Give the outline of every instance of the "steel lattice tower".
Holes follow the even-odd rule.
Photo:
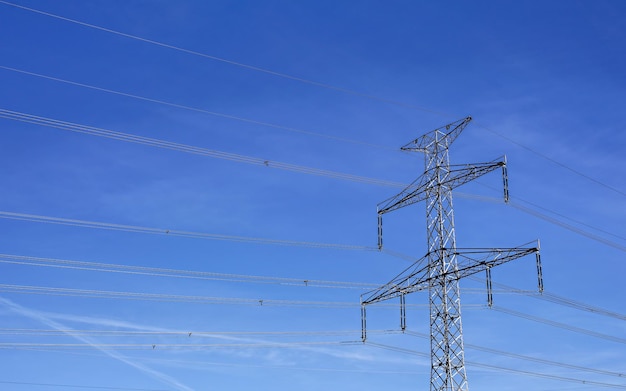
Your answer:
[[[532,253],[536,254],[539,290],[543,289],[538,241],[536,246],[501,249],[459,249],[456,245],[452,196],[452,190],[498,168],[502,168],[504,187],[504,199],[508,202],[508,190],[506,164],[506,159],[477,164],[449,165],[449,147],[472,119],[468,117],[428,133],[404,146],[401,150],[425,153],[425,170],[423,175],[397,195],[379,204],[378,213],[378,245],[382,250],[382,214],[422,201],[426,202],[428,252],[425,256],[401,273],[389,283],[361,296],[362,320],[362,339],[366,341],[366,317],[365,309],[367,305],[396,297],[400,297],[401,319],[401,329],[406,328],[405,294],[428,289],[430,313],[431,378],[430,391],[455,391],[468,390],[464,360],[459,279],[482,271],[486,271],[488,301],[490,306],[492,301],[490,268]]]

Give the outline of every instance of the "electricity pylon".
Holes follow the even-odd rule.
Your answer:
[[[362,340],[366,341],[366,306],[396,297],[400,297],[401,321],[402,331],[406,328],[405,295],[414,292],[429,289],[431,365],[431,391],[459,391],[468,389],[464,360],[459,283],[460,279],[482,271],[486,271],[488,304],[492,305],[491,268],[535,252],[539,290],[543,290],[538,240],[535,246],[525,246],[513,248],[481,248],[471,249],[457,248],[455,234],[452,197],[452,190],[498,168],[502,168],[505,202],[509,202],[506,163],[505,158],[485,163],[454,165],[449,164],[449,147],[472,119],[468,117],[430,132],[403,146],[401,150],[425,153],[425,169],[424,174],[397,195],[378,204],[378,246],[382,250],[382,216],[387,213],[421,201],[426,201],[428,250],[427,254],[401,273],[390,282],[361,296]]]

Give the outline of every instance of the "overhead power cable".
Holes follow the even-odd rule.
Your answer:
[[[591,229],[595,231],[621,240],[626,242],[626,237],[607,230],[572,218],[519,197],[511,196],[507,205],[508,205],[530,215],[541,219],[555,225],[586,237],[612,247],[625,251],[626,247],[619,243],[610,240],[577,226],[583,226]],[[500,198],[487,197],[481,196],[481,200],[498,204],[503,203]],[[477,181],[477,183],[492,190],[499,191],[494,187]],[[567,220],[572,223],[568,223],[558,219],[560,218]],[[518,201],[531,207],[520,205]]]
[[[219,151],[151,138],[77,124],[8,110],[0,109],[0,118],[4,118],[17,121],[102,137],[127,142],[150,146],[232,161],[263,166],[307,174],[382,186],[403,187],[402,183],[383,180],[303,166],[273,161],[266,159]]]
[[[222,113],[185,105],[178,104],[161,100],[95,86],[87,84],[28,71],[6,66],[0,65],[1,69],[58,82],[107,93],[177,108],[248,123],[268,127],[304,134],[311,136],[320,137],[353,144],[358,144],[374,148],[389,150],[397,150],[397,148],[383,145],[370,143],[360,140],[350,139],[296,128]],[[626,194],[617,189],[603,183],[592,177],[578,171],[546,155],[540,153],[510,138],[483,125],[477,124],[477,126],[494,134],[528,151],[538,155],[559,166],[602,186],[607,186],[613,190],[626,196]]]
[[[46,329],[0,329],[0,335],[13,336],[45,336],[49,337],[60,336],[66,336],[67,334],[102,338],[107,337],[145,337],[149,338],[158,337],[182,337],[186,338],[207,337],[244,336],[284,337],[297,336],[352,336],[361,334],[361,330],[337,330],[315,331],[170,331],[104,330],[78,330],[72,329],[68,330]],[[500,356],[510,357],[516,359],[580,371],[615,377],[626,378],[625,373],[597,369],[529,356],[523,355],[501,350],[465,343],[466,348]],[[387,330],[368,330],[368,334],[388,335],[393,334],[405,334],[429,340],[429,334],[417,332],[410,330]]]
[[[281,169],[301,173],[375,185],[402,188],[406,187],[405,183],[396,182],[321,169],[278,162],[264,159],[182,144],[115,131],[38,116],[0,108],[0,117],[11,120],[80,133],[122,141],[183,152],[215,158]],[[484,200],[493,202],[494,198],[458,192],[454,195],[464,198]],[[498,204],[503,202],[497,199]]]
[[[397,151],[398,148],[369,143],[364,141],[345,138],[291,127],[262,121],[217,112],[190,106],[183,105],[152,98],[137,95],[82,83],[41,74],[10,67],[0,65],[1,69],[45,79],[94,90],[107,93],[148,102],[201,113],[219,117],[262,126],[318,137],[325,138],[346,143],[357,144],[380,149]]]
[[[1,0],[0,3],[20,9],[72,23],[93,29],[135,40],[161,47],[212,60],[258,72],[307,84],[356,96],[391,104],[419,110],[445,116],[449,115],[422,107],[398,101],[356,91],[296,76],[239,62],[176,46],[111,29],[58,15],[51,13]]]
[[[372,290],[382,284],[357,282],[337,281],[309,279],[234,274],[165,268],[93,262],[46,258],[5,254],[0,254],[0,263],[40,267],[46,267],[77,270],[149,276],[175,278],[185,278],[205,280],[215,280],[233,282],[253,283],[320,288]],[[484,294],[484,289],[468,288],[463,288],[462,292]],[[509,293],[509,290],[501,292],[497,291],[493,293]]]
[[[90,349],[141,350],[198,349],[233,348],[293,348],[313,346],[322,346],[335,345],[339,346],[360,345],[362,341],[323,341],[321,342],[299,342],[277,343],[235,343],[213,344],[99,344],[77,343],[56,344],[34,343],[0,343],[0,349],[22,350],[41,349],[47,350]],[[475,362],[465,362],[469,365],[496,371],[502,371],[529,376],[582,384],[621,389],[626,389],[626,385],[622,385],[568,377],[515,369],[499,366]],[[366,342],[366,345],[423,357],[429,357],[426,353],[419,352],[403,348],[370,342]]]
[[[279,162],[192,146],[151,138],[82,125],[8,110],[0,109],[0,118],[4,118],[24,122],[71,131],[128,142],[173,150],[233,161],[270,167],[307,174],[376,185],[396,187],[400,188],[406,186],[401,183],[354,175]],[[617,243],[561,221],[545,214],[514,202],[509,202],[511,206],[524,212],[609,246],[626,252],[626,246]],[[477,198],[491,201],[496,200],[491,197],[478,196],[457,192],[456,195],[467,198]],[[502,203],[498,198],[497,202]]]
[[[106,386],[85,385],[71,384],[51,383],[47,382],[46,383],[38,382],[26,382],[16,381],[0,380],[0,384],[24,386],[52,387],[72,388],[87,389],[101,390],[124,391],[171,391],[168,389],[159,389],[137,388],[122,387]]]
[[[0,254],[0,263],[45,267],[50,267],[90,271],[117,273],[175,278],[183,278],[237,282],[250,282],[254,283],[323,288],[335,288],[367,290],[375,288],[381,284],[340,281],[320,280],[248,275],[187,270],[106,263],[47,258],[6,254]]]
[[[328,367],[310,367],[296,366],[292,364],[286,365],[273,365],[260,363],[242,362],[224,362],[193,360],[170,359],[160,358],[141,358],[147,361],[158,364],[163,364],[190,365],[208,367],[225,367],[246,368],[243,370],[248,370],[251,368],[267,368],[288,370],[291,374],[294,371],[331,372],[354,373],[381,374],[393,375],[402,374],[417,374],[415,370],[406,371],[390,370],[382,370],[377,367],[369,368],[348,368]],[[76,354],[86,355],[87,353],[72,352]]]
[[[65,225],[70,226],[139,233],[164,235],[202,239],[226,241],[243,242],[289,246],[317,248],[323,248],[347,250],[366,251],[379,251],[376,247],[353,245],[316,242],[284,240],[217,234],[175,230],[171,229],[155,228],[100,222],[62,218],[41,215],[27,214],[4,211],[0,211],[0,218],[24,221]]]
[[[33,8],[12,3],[4,0],[0,0],[0,4],[4,4],[10,6],[67,22],[146,43],[153,45],[220,62],[250,70],[323,88],[347,94],[385,103],[431,113],[448,118],[457,118],[458,116],[399,101],[361,92],[284,73],[231,60],[166,43],[134,35],[54,14]],[[626,196],[625,192],[581,172],[513,139],[485,126],[479,125],[478,126],[554,164],[596,184],[623,196]]]
[[[581,302],[545,291],[541,292],[518,289],[501,283],[492,282],[492,286],[499,287],[501,293],[509,293],[518,294],[568,307],[578,310],[612,318],[626,321],[626,314],[613,311],[593,305]],[[473,281],[483,282],[483,279],[476,277],[470,277]]]
[[[326,170],[272,161],[263,159],[181,144],[114,131],[97,128],[3,109],[0,109],[0,118],[4,118],[44,126],[123,141],[199,155],[238,162],[264,166],[301,173],[369,184],[402,188],[407,185],[401,183]],[[522,211],[561,227],[622,251],[626,251],[625,246],[571,225],[533,209],[518,204],[514,202],[509,202],[512,206]],[[502,200],[490,197],[475,195],[455,191],[455,195],[464,198],[476,199],[491,202],[502,203]]]
[[[497,306],[492,306],[490,309],[503,313],[535,322],[552,326],[558,328],[602,339],[623,344],[626,344],[626,339],[582,328],[559,322],[554,321],[544,318],[520,312]]]
[[[540,358],[518,354],[472,344],[464,343],[464,347],[470,349],[484,352],[496,355],[509,357],[525,361],[527,361],[564,368],[585,372],[594,373],[602,375],[618,377],[622,378],[626,377],[626,373],[615,372],[569,364]],[[418,337],[424,339],[428,339],[431,337],[427,334],[408,330],[404,330],[406,334]]]
[[[264,159],[182,144],[120,132],[38,116],[0,108],[0,117],[11,120],[80,133],[144,145],[172,150],[215,158],[281,169],[285,170],[337,179],[389,187],[402,188],[406,187],[405,183],[396,182],[321,169],[278,162]],[[493,202],[494,198],[458,192],[454,195],[464,198],[484,200]],[[498,203],[502,203],[501,199],[496,199]]]
[[[530,206],[550,213],[554,215],[567,220],[578,225],[583,226],[613,237],[621,240],[626,241],[626,237],[622,235],[617,234],[613,231],[609,231],[605,229],[595,226],[589,224],[572,218],[564,215],[553,210],[541,206],[535,203],[516,197],[516,199]]]
[[[23,350],[41,349],[43,350],[92,349],[107,350],[105,349],[118,350],[146,350],[197,349],[238,348],[293,348],[313,346],[344,345],[356,345],[362,343],[359,341],[317,341],[315,342],[251,343],[224,343],[202,344],[195,343],[183,344],[161,344],[139,343],[121,343],[117,344],[109,343],[18,343],[4,342],[0,343],[0,349]]]
[[[503,134],[481,124],[475,124],[479,127],[514,144],[521,148],[538,156],[561,168],[566,170],[591,182],[604,188],[626,197],[626,192],[625,192],[586,174],[567,165],[553,158],[548,155],[538,151],[519,142]]]
[[[257,298],[242,298],[197,296],[139,292],[128,292],[101,290],[64,288],[39,286],[32,286],[5,284],[0,284],[0,292],[16,293],[23,294],[33,294],[53,296],[65,296],[90,298],[122,299],[147,301],[168,302],[180,302],[201,304],[222,305],[274,306],[330,308],[356,308],[360,307],[360,302],[314,301],[282,300]],[[400,304],[390,304],[382,303],[376,305],[382,307],[398,307]],[[407,304],[408,307],[427,307],[427,304]],[[485,308],[485,305],[476,305],[473,307]]]
[[[0,329],[0,335],[57,336],[65,336],[69,334],[76,336],[107,337],[173,337],[177,336],[186,338],[197,337],[250,336],[276,336],[280,337],[291,336],[351,336],[360,335],[361,330],[337,330],[315,331],[173,331],[119,330],[82,330],[70,329],[66,330],[48,329]],[[372,331],[373,334],[401,334],[401,330],[382,329]]]
[[[25,294],[31,294],[93,298],[121,299],[166,302],[181,302],[219,305],[223,304],[234,305],[273,306],[301,306],[323,308],[347,308],[360,307],[360,303],[354,302],[335,302],[262,299],[196,296],[135,292],[126,292],[84,289],[60,288],[53,287],[0,284],[0,292],[5,292]],[[501,307],[493,306],[493,310],[529,320],[578,333],[619,343],[626,344],[626,339],[562,323]],[[376,303],[375,306],[395,308],[400,304]],[[464,308],[474,308],[485,309],[487,305],[478,304],[474,305],[465,305]],[[427,304],[406,304],[407,307],[427,307]]]
[[[578,234],[622,251],[626,252],[626,246],[620,244],[585,230],[566,223],[555,218],[515,202],[510,201],[509,205],[526,213],[544,220]]]
[[[516,374],[561,381],[581,384],[583,385],[596,386],[608,388],[622,389],[626,389],[626,385],[602,382],[590,380],[549,374],[531,371],[510,368],[494,365],[474,362],[470,362],[469,365],[490,370],[497,372],[503,371]]]
[[[626,240],[623,236],[614,233],[568,217],[562,214],[540,206],[527,200],[517,197],[511,196],[507,205],[519,210],[530,215],[575,233],[616,249],[626,252],[626,246],[566,222],[548,214],[532,208],[533,207],[548,212],[559,217],[570,221],[576,224],[587,227],[604,234],[609,235],[622,240]],[[502,205],[503,201],[499,198],[490,197],[484,196],[476,196],[475,199]],[[494,187],[479,183],[484,186],[497,191]],[[527,207],[515,201],[519,201],[525,204],[531,205],[532,207]],[[462,195],[463,198],[470,198],[470,195]],[[459,195],[455,191],[454,195]]]
[[[482,368],[498,372],[504,371],[521,375],[555,380],[567,382],[611,388],[622,389],[626,389],[626,385],[615,384],[582,379],[574,378],[543,373],[510,368],[470,361],[465,361],[465,365]],[[382,349],[399,352],[416,356],[430,358],[429,354],[399,347],[376,343],[367,341],[365,344],[371,346]]]
[[[546,301],[576,309],[599,315],[610,317],[615,319],[622,320],[626,321],[626,314],[614,312],[600,307],[587,304],[583,303],[544,291],[541,295],[535,293],[529,296]]]

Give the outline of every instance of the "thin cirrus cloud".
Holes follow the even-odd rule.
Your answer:
[[[43,313],[38,311],[26,308],[10,300],[4,298],[0,298],[0,304],[18,314],[39,322],[56,330],[62,331],[66,334],[88,345],[112,358],[130,366],[162,382],[171,386],[180,391],[194,391],[194,389],[187,386],[176,379],[166,374],[134,361],[119,353],[111,350],[101,348],[95,340],[73,333],[71,329],[47,316]]]

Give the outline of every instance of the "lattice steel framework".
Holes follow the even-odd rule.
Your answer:
[[[401,329],[406,328],[405,294],[428,289],[430,312],[431,380],[430,391],[459,391],[468,389],[464,360],[459,283],[459,279],[482,271],[486,271],[488,303],[492,305],[491,278],[490,268],[533,253],[536,254],[539,291],[543,290],[538,240],[535,245],[503,249],[461,249],[456,247],[452,194],[452,190],[498,168],[502,168],[505,202],[509,202],[506,163],[505,158],[485,163],[458,165],[449,165],[449,147],[472,119],[468,117],[428,133],[404,146],[401,150],[425,153],[425,173],[397,195],[379,204],[378,209],[378,245],[382,250],[382,214],[422,201],[426,201],[428,253],[385,285],[361,296],[362,322],[362,339],[366,341],[366,305],[396,297],[400,297],[401,319]]]

